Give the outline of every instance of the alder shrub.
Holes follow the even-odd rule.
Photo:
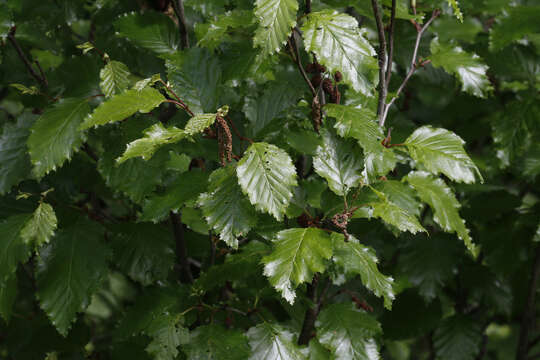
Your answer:
[[[540,2],[536,0],[499,1],[413,0],[312,1],[284,0],[119,0],[1,0],[0,9],[0,359],[360,359],[523,360],[540,358],[539,303],[536,299],[540,274],[540,142]]]

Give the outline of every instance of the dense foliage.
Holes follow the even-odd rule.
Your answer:
[[[540,1],[457,0],[319,0],[137,0],[0,0],[0,357],[4,359],[432,359],[451,360],[540,358],[539,302],[536,298],[540,274],[540,142],[540,12]]]

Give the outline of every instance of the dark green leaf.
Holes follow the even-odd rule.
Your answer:
[[[476,180],[476,176],[482,181],[484,181],[478,169],[463,148],[465,142],[458,136],[452,132],[441,128],[434,128],[430,126],[423,126],[414,131],[407,139],[404,144],[406,145],[412,158],[423,165],[428,170],[434,174],[442,173],[455,181],[469,183],[474,183]]]
[[[343,303],[329,305],[323,309],[318,317],[317,328],[317,337],[322,344],[329,349],[334,355],[336,360],[374,360],[379,359],[379,354],[377,346],[373,336],[381,333],[380,324],[371,316],[354,308],[353,304]]]
[[[28,147],[31,160],[33,167],[33,172],[38,178],[44,176],[52,170],[62,166],[65,161],[71,159],[73,153],[77,151],[86,139],[85,134],[79,128],[85,118],[90,111],[90,107],[85,99],[79,99],[71,98],[62,100],[46,110],[34,124],[31,129],[31,133],[28,139]]]
[[[206,325],[198,327],[195,331],[190,333],[188,342],[183,348],[187,354],[188,360],[211,360],[215,359],[232,360],[245,360],[249,355],[249,349],[246,337],[238,331],[227,329],[217,325]]]
[[[0,282],[0,316],[4,319],[6,323],[9,323],[12,314],[13,306],[15,302],[17,295],[17,279],[15,273],[13,273],[6,279]]]
[[[339,13],[333,10],[324,10],[319,12],[311,13],[302,27],[306,52],[314,52],[321,63],[331,72],[340,71],[343,75],[344,81],[352,86],[354,90],[370,97],[376,83],[376,76],[377,62],[373,56],[377,53],[364,37],[364,31],[360,30],[357,20],[348,15]]]
[[[336,264],[344,269],[346,273],[356,274],[361,275],[362,283],[378,297],[384,297],[384,304],[386,308],[391,309],[391,304],[395,297],[392,285],[394,281],[392,277],[388,277],[382,274],[377,268],[378,260],[374,250],[361,244],[357,239],[350,235],[346,243],[343,234],[332,233],[332,239],[334,246],[334,251],[333,260]]]
[[[262,142],[260,143],[253,143],[246,151],[244,155],[238,164],[237,171],[238,181],[244,193],[248,195],[250,201],[258,210],[266,212],[274,216],[277,220],[281,220],[286,209],[292,197],[292,188],[297,185],[295,168],[290,157],[286,152],[274,145]]]
[[[298,8],[298,0],[256,0],[255,5],[255,15],[258,19],[259,25],[254,38],[254,45],[263,49],[264,53],[271,54],[279,51],[281,47],[286,41],[296,23],[296,15]]]
[[[434,334],[434,344],[437,356],[442,359],[455,360],[471,360],[475,358],[480,349],[479,347],[482,336],[479,323],[474,321],[469,317],[465,317],[458,314],[444,320]]]
[[[247,335],[251,349],[251,354],[248,360],[301,360],[305,359],[299,348],[293,338],[293,334],[278,324],[273,324],[266,322],[264,322],[248,330]]]
[[[540,6],[527,6],[523,4],[508,7],[504,13],[497,17],[499,21],[496,21],[490,32],[490,49],[494,51],[498,51],[512,42],[521,39],[525,36],[540,32],[539,31],[538,26],[538,19],[540,16]]]
[[[23,180],[29,177],[31,167],[29,157],[27,153],[26,143],[30,132],[30,128],[35,117],[27,113],[20,116],[18,120],[15,124],[5,123],[0,134],[0,196],[10,191],[12,187],[17,185]]]
[[[146,347],[146,351],[156,360],[172,360],[176,359],[179,352],[177,348],[181,344],[187,340],[188,334],[188,330],[178,325],[178,316],[171,314],[163,313],[152,320],[149,326],[145,329],[145,333],[149,335],[152,339],[151,343]]]
[[[321,229],[313,228],[295,228],[280,231],[273,240],[274,244],[274,249],[271,254],[263,258],[263,263],[265,264],[264,273],[269,279],[270,283],[276,288],[289,303],[293,304],[296,296],[295,292],[295,288],[299,285],[305,282],[310,282],[316,272],[324,273],[326,266],[326,262],[332,255],[332,242],[329,235]]]
[[[158,54],[168,54],[175,53],[178,49],[179,45],[178,34],[178,30],[170,18],[166,15],[154,12],[139,13],[141,14],[134,13],[121,15],[113,24],[119,36],[127,38],[135,44],[149,50],[153,51]]]
[[[362,157],[359,150],[353,142],[342,139],[327,131],[322,132],[323,144],[317,147],[316,154],[313,160],[313,165],[316,172],[328,181],[329,188],[338,195],[343,196],[347,194],[351,189],[357,186],[361,179],[360,171],[362,167]]]
[[[30,257],[30,248],[20,234],[22,230],[31,219],[33,215],[29,214],[21,214],[12,216],[0,222],[0,247],[2,250],[0,253],[0,283],[8,280],[14,274],[19,262],[24,262]]]
[[[250,229],[256,224],[257,218],[253,208],[243,194],[237,180],[235,166],[230,165],[225,168],[214,171],[210,177],[209,192],[201,195],[199,199],[199,204],[208,223],[212,228],[220,234],[220,239],[224,241],[228,245],[234,248],[238,248],[238,237],[247,235]]]
[[[442,179],[434,178],[426,172],[410,172],[406,179],[408,183],[414,187],[422,201],[428,203],[434,212],[434,219],[445,232],[455,232],[461,240],[463,240],[466,246],[473,255],[477,256],[477,250],[469,234],[469,230],[466,228],[464,220],[460,216],[458,210],[461,206],[451,189],[446,185]]]
[[[103,235],[103,229],[97,224],[81,219],[69,227],[58,232],[50,244],[41,250],[36,269],[37,295],[39,299],[40,305],[60,334],[66,336],[77,313],[85,309],[89,304],[91,295],[97,290],[107,273],[108,269],[107,263],[111,254],[110,250],[101,242]]]
[[[166,227],[149,224],[132,224],[129,226],[123,226],[115,228],[118,232],[113,242],[114,253],[116,260],[116,264],[122,271],[130,276],[134,280],[139,282],[145,286],[149,285],[159,280],[166,280],[169,271],[173,268],[175,259],[174,244],[171,230]]]

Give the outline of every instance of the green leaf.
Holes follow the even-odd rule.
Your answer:
[[[125,37],[135,44],[139,46],[152,51],[158,54],[171,54],[176,52],[179,47],[178,30],[170,18],[163,14],[150,11],[138,14],[134,13],[121,15],[114,23],[114,28],[116,29],[118,36]]]
[[[17,279],[15,273],[13,273],[6,279],[0,282],[0,316],[4,319],[6,323],[9,323],[12,313],[13,306],[15,302],[17,295]]]
[[[306,358],[300,351],[299,347],[293,339],[293,334],[278,324],[264,322],[254,327],[250,328],[247,333],[249,340],[249,344],[251,348],[251,354],[248,360],[302,360]]]
[[[179,353],[177,348],[188,338],[188,330],[178,325],[179,321],[178,316],[165,313],[161,314],[151,321],[150,325],[145,329],[145,333],[149,335],[152,339],[152,340],[145,349],[155,360],[172,360],[176,359]]]
[[[164,145],[177,142],[184,138],[187,135],[185,131],[173,126],[166,128],[160,123],[156,123],[144,131],[144,137],[141,138],[128,143],[125,151],[122,156],[116,159],[119,164],[131,158],[138,157],[142,157],[142,159],[147,160],[151,158],[158,148]]]
[[[266,212],[274,216],[280,222],[292,197],[292,188],[297,185],[295,168],[289,155],[283,150],[274,145],[262,142],[251,144],[238,164],[237,169],[237,173],[238,181],[244,193],[248,195],[250,201],[258,210]]]
[[[206,47],[212,50],[225,41],[229,41],[232,40],[229,34],[232,30],[249,27],[254,23],[255,18],[253,12],[245,10],[238,10],[236,9],[220,15],[214,20],[208,23],[201,24],[199,23],[195,25],[195,32],[197,35],[198,40],[197,45],[199,46]]]
[[[0,247],[2,250],[0,253],[0,283],[6,281],[14,274],[19,262],[24,262],[30,257],[30,249],[20,234],[25,225],[31,218],[31,214],[21,214],[12,216],[0,222]]]
[[[169,271],[173,268],[175,257],[174,244],[171,231],[164,227],[151,224],[128,224],[130,225],[120,226],[113,228],[117,232],[113,242],[113,246],[115,258],[115,262],[119,269],[130,276],[134,280],[140,282],[144,287],[160,280],[165,281]]]
[[[441,44],[438,38],[434,38],[431,43],[430,47],[431,53],[430,58],[434,67],[443,67],[445,71],[458,77],[462,84],[462,91],[484,99],[493,88],[486,74],[488,67],[478,55],[465,52],[461,47],[447,44]]]
[[[339,138],[328,131],[322,131],[323,144],[317,147],[316,154],[313,159],[313,165],[316,172],[328,181],[329,188],[335,193],[340,196],[344,196],[353,188],[357,186],[361,179],[361,176],[359,172],[362,168],[362,157],[357,148],[354,142]]]
[[[110,97],[114,95],[122,92],[127,89],[130,83],[129,77],[130,73],[128,67],[124,63],[117,61],[110,61],[100,70],[100,87],[106,97]]]
[[[108,272],[107,263],[111,254],[110,250],[101,242],[103,235],[103,229],[97,224],[81,219],[70,226],[58,232],[51,243],[40,251],[36,271],[37,295],[40,305],[60,334],[66,336],[77,313],[85,309],[89,304],[91,295],[96,291]]]
[[[399,265],[410,283],[418,287],[419,294],[428,302],[434,300],[438,295],[438,291],[444,286],[446,281],[452,278],[457,270],[457,266],[461,252],[459,243],[445,234],[440,233],[430,236],[418,236],[407,238],[407,242],[399,258]]]
[[[130,159],[120,164],[115,161],[116,154],[113,152],[105,152],[98,162],[98,169],[108,186],[127,195],[133,201],[140,204],[156,187],[162,180],[162,175],[165,170],[164,164],[165,160],[163,156],[155,156],[147,161],[138,158]]]
[[[217,113],[211,114],[200,114],[196,115],[189,120],[184,129],[185,133],[191,136],[203,132],[207,128],[211,126],[215,121]]]
[[[530,36],[539,32],[538,25],[538,19],[540,16],[540,5],[533,6],[521,4],[509,7],[499,16],[490,31],[490,50],[495,51],[499,51],[509,44],[526,36]]]
[[[469,234],[469,230],[466,227],[465,222],[460,216],[458,211],[461,206],[451,189],[445,184],[443,180],[439,178],[435,179],[429,174],[425,172],[420,172],[416,171],[408,174],[406,180],[409,184],[415,188],[421,200],[430,205],[434,212],[433,216],[436,223],[446,232],[455,232],[461,240],[463,240],[467,248],[475,257],[477,254],[477,250]]]
[[[89,115],[85,118],[84,122],[81,126],[82,130],[93,127],[123,120],[138,112],[145,113],[149,112],[166,100],[158,90],[149,87],[140,90],[132,89],[120,94],[112,96],[110,99],[101,104]]]
[[[316,228],[295,228],[280,231],[272,241],[274,242],[274,249],[271,254],[263,258],[264,268],[264,274],[268,277],[270,282],[282,295],[292,305],[296,297],[295,288],[299,285],[305,282],[310,282],[316,272],[324,273],[326,266],[326,262],[332,255],[332,242],[329,235],[323,230]]]
[[[36,86],[32,86],[28,87],[24,85],[16,83],[12,83],[14,84],[10,84],[10,86],[20,91],[21,94],[26,95],[37,95],[41,92],[40,91]]]
[[[0,40],[4,41],[6,39],[9,32],[11,28],[15,25],[12,20],[12,15],[10,10],[5,3],[1,3],[3,4],[0,4]]]
[[[481,341],[482,335],[479,323],[468,317],[460,315],[455,315],[444,320],[434,334],[434,345],[437,356],[442,359],[455,360],[471,360],[475,358],[481,348],[479,346]]]
[[[310,13],[305,23],[302,27],[305,50],[316,54],[319,62],[323,64],[331,72],[341,71],[344,81],[352,86],[354,90],[368,96],[372,96],[373,89],[376,84],[376,72],[378,68],[375,56],[376,52],[363,35],[365,31],[360,29],[357,21],[353,17],[330,10],[323,10],[319,12]]]
[[[249,355],[249,349],[246,338],[243,334],[236,330],[226,329],[224,327],[216,325],[204,325],[196,328],[189,336],[188,342],[183,346],[183,350],[186,352],[188,360],[211,360],[215,359],[232,360],[245,360]]]
[[[210,54],[206,49],[196,48],[192,48],[169,57],[166,62],[167,74],[168,79],[174,91],[189,107],[196,114],[205,112],[210,113],[215,112],[219,105],[221,76],[222,72],[218,58]]]
[[[534,180],[540,173],[540,144],[534,144],[530,150],[528,151],[526,156],[523,161],[522,170],[523,168],[523,174],[530,177]]]
[[[356,139],[363,149],[365,153],[381,151],[383,147],[380,141],[384,138],[382,128],[376,123],[376,114],[367,108],[357,108],[353,106],[349,106],[336,104],[326,104],[324,107],[328,116],[335,118],[336,122],[334,126],[338,134],[342,137],[348,137]]]
[[[426,232],[415,216],[407,211],[406,209],[402,208],[391,201],[388,196],[372,188],[379,198],[379,201],[367,204],[372,207],[373,211],[372,216],[375,217],[380,218],[386,223],[396,227],[399,231],[408,231],[414,234],[418,232]]]
[[[61,100],[45,111],[37,120],[32,127],[30,135],[27,142],[31,161],[33,166],[33,173],[39,178],[54,170],[72,157],[73,153],[77,151],[86,139],[85,134],[79,128],[85,118],[90,111],[87,100],[83,99],[70,98]]]
[[[388,277],[382,274],[377,268],[378,260],[374,250],[361,244],[357,239],[350,235],[346,243],[343,234],[332,233],[332,239],[334,246],[334,251],[333,260],[336,264],[344,269],[346,273],[357,274],[361,276],[362,282],[365,286],[377,296],[384,298],[384,306],[391,311],[392,302],[395,298],[395,294],[392,287],[394,281],[392,277]]]
[[[298,10],[298,0],[256,0],[254,13],[258,19],[259,25],[257,29],[253,40],[254,46],[261,47],[265,54],[272,54],[279,51],[282,45],[286,43],[287,39],[291,33],[293,28],[296,24],[296,14]]]
[[[253,136],[257,136],[274,120],[283,115],[284,111],[292,107],[296,102],[298,95],[298,91],[287,83],[272,82],[258,98],[246,97],[243,110],[250,124],[247,130]]]
[[[385,194],[391,202],[392,202],[416,217],[420,217],[423,205],[417,200],[416,193],[412,187],[402,182],[395,180],[387,180],[377,183],[373,187],[377,190]]]
[[[227,255],[224,263],[214,265],[204,272],[194,281],[193,288],[197,294],[207,292],[218,286],[222,286],[229,281],[236,281],[253,277],[253,272],[257,273],[261,264],[260,259],[269,253],[269,245],[255,240],[249,242],[241,247],[237,253]]]
[[[31,167],[26,144],[34,118],[34,116],[27,113],[19,117],[18,121],[14,124],[6,122],[0,134],[0,195],[8,193],[12,187],[17,185],[23,180],[29,177]]]
[[[21,231],[20,235],[27,245],[33,243],[35,248],[39,248],[43,243],[48,243],[54,234],[57,227],[57,220],[56,215],[51,205],[41,202],[35,211],[31,219],[27,223]]]
[[[233,248],[238,248],[238,237],[245,236],[256,223],[257,219],[256,214],[248,201],[243,194],[237,182],[236,169],[234,165],[230,165],[225,168],[214,171],[210,177],[209,192],[202,194],[199,198],[199,204],[208,223],[212,228],[220,234],[220,239]]]
[[[373,338],[374,335],[381,333],[381,329],[379,323],[371,316],[354,308],[352,304],[344,303],[339,304],[334,304],[324,307],[319,316],[316,324],[317,336],[321,344],[331,350],[334,355],[336,360],[379,360],[379,354],[375,340]]]
[[[442,128],[434,128],[430,126],[422,126],[414,131],[406,140],[405,144],[412,158],[423,165],[426,169],[434,174],[442,173],[451,179],[458,182],[474,183],[476,174],[482,183],[483,179],[478,169],[463,148],[465,142],[457,135],[452,132]]]
[[[208,175],[205,173],[197,171],[191,171],[181,175],[175,182],[168,186],[164,194],[151,196],[144,203],[142,213],[138,221],[149,221],[158,222],[168,216],[171,211],[176,212],[189,200],[193,199],[206,190]]]

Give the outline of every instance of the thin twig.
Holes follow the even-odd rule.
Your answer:
[[[386,70],[386,42],[384,30],[384,26],[382,20],[382,15],[377,0],[371,0],[374,16],[376,22],[379,44],[378,55],[379,77],[378,93],[379,93],[377,112],[377,114],[379,117],[379,125],[383,127],[384,121],[384,114],[387,92],[386,82],[385,78]]]
[[[183,224],[182,224],[180,215],[170,212],[170,218],[173,228],[173,232],[175,237],[176,243],[176,254],[180,265],[181,271],[181,277],[185,282],[189,283],[193,282],[193,277],[189,263],[187,255]]]
[[[8,39],[15,49],[20,58],[23,62],[31,75],[38,83],[42,88],[47,88],[48,85],[46,80],[37,74],[37,73],[32,66],[31,62],[27,58],[22,49],[18,43],[15,38],[16,27],[12,27],[9,32]]]
[[[430,25],[440,14],[440,10],[434,10],[430,19],[418,30],[412,57],[411,61],[410,68],[405,78],[398,89],[394,97],[390,101],[389,103],[385,105],[385,109],[383,115],[380,120],[380,126],[384,126],[385,121],[388,114],[389,109],[391,106],[399,96],[416,69],[418,68],[416,63],[418,51],[421,39],[425,31]]]
[[[307,84],[309,88],[312,93],[313,97],[316,97],[317,95],[316,91],[314,87],[308,77],[302,65],[300,56],[298,48],[296,43],[296,39],[293,31],[293,33],[290,39],[288,39],[289,47],[292,57],[296,64],[302,76]],[[294,29],[298,32],[299,32],[296,28]]]
[[[526,360],[529,349],[529,339],[528,339],[530,330],[535,319],[535,307],[536,293],[538,282],[540,279],[540,246],[537,246],[530,279],[529,283],[527,301],[525,309],[523,312],[519,336],[518,346],[516,354],[516,360]]]
[[[393,55],[394,47],[394,36],[395,22],[396,4],[396,0],[392,0],[391,16],[388,34],[388,54],[386,71],[386,75],[385,84],[387,91],[389,86],[392,70]]]
[[[159,81],[163,84],[166,88],[174,97],[177,101],[166,99],[168,100],[165,101],[174,103],[178,105],[184,109],[191,116],[195,116],[186,103],[180,99],[180,98],[167,83],[160,79]]]
[[[179,29],[181,41],[181,45],[182,49],[189,48],[189,34],[188,34],[186,21],[184,9],[183,0],[173,0],[172,2],[174,11],[179,23]]]
[[[48,87],[48,81],[44,72],[39,62],[40,61],[34,60],[34,62],[37,66],[40,72],[41,77],[45,85],[45,87]]]
[[[231,126],[232,129],[236,136],[242,141],[247,141],[251,144],[253,144],[254,141],[252,139],[241,135],[234,124],[234,123],[231,118],[230,118],[227,114],[226,119]]]

